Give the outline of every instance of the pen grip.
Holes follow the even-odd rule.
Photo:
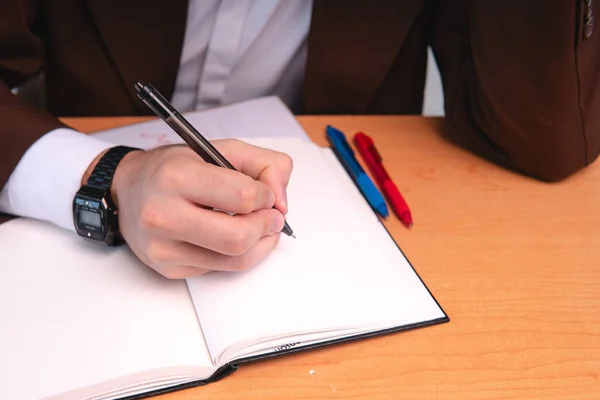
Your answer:
[[[164,119],[167,124],[206,162],[221,167],[235,170],[235,167],[214,148],[211,143],[196,132],[195,128],[188,123],[184,118],[177,114],[174,114]]]

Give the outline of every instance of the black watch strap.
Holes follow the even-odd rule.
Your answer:
[[[87,182],[88,185],[100,188],[106,190],[110,188],[115,171],[118,165],[125,155],[132,151],[139,150],[141,149],[124,146],[117,146],[110,149],[101,157],[91,174]]]

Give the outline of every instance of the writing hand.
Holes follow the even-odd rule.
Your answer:
[[[239,171],[235,171],[207,164],[187,146],[166,146],[143,152],[138,151],[128,154],[121,162],[115,173],[112,191],[119,213],[119,222],[122,235],[134,253],[146,264],[168,278],[177,279],[199,275],[213,270],[238,271],[250,268],[266,257],[277,244],[287,211],[286,190],[292,168],[291,158],[285,154],[253,146],[237,140],[220,140],[212,143]],[[236,214],[231,215],[212,208]]]

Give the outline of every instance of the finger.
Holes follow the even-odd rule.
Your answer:
[[[285,214],[288,209],[286,188],[289,182],[293,166],[293,161],[287,154],[280,152],[256,146],[237,140],[226,139],[212,142],[223,154],[238,170],[255,179],[264,182],[273,189],[275,196],[275,207]]]
[[[165,266],[160,268],[162,274],[178,277],[185,277],[202,275],[208,271],[243,271],[255,266],[267,257],[276,246],[279,240],[280,234],[263,237],[245,253],[236,256],[226,255],[196,246],[192,244],[183,242],[174,242],[172,247],[174,266]]]
[[[198,208],[190,203],[184,202],[171,210],[168,218],[162,218],[165,225],[163,229],[164,236],[177,240],[187,242],[226,255],[239,255],[244,253],[263,237],[281,232],[284,224],[284,217],[280,212],[274,209],[261,210],[246,214],[230,215],[222,212]]]
[[[179,187],[180,194],[187,199],[199,205],[221,209],[229,212],[247,214],[256,210],[273,208],[275,201],[275,193],[267,183],[256,180],[240,172],[207,164],[189,170]]]
[[[156,269],[158,273],[169,279],[186,279],[195,277],[203,275],[211,271],[206,269],[185,265],[174,265],[176,266],[162,267],[157,267]]]

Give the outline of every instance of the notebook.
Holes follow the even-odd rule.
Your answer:
[[[0,249],[2,264],[0,271],[0,356],[1,397],[13,400],[53,399],[134,399],[215,382],[252,361],[388,333],[447,322],[447,316],[331,152],[312,143],[292,115],[277,98],[266,98],[217,109],[185,116],[210,138],[237,137],[254,144],[289,153],[295,163],[288,189],[290,210],[287,218],[298,239],[282,236],[277,248],[262,263],[245,272],[216,272],[186,280],[167,280],[142,264],[127,247],[105,248],[82,240],[74,233],[43,222],[20,218],[0,225]],[[156,120],[99,133],[105,140],[147,148],[180,141],[161,120]]]

